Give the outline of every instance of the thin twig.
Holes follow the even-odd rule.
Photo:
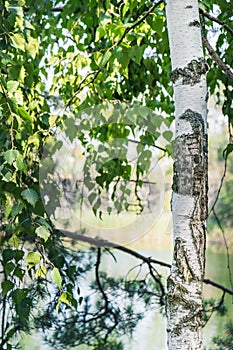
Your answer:
[[[213,211],[214,211],[216,205],[218,200],[223,186],[224,180],[226,176],[227,168],[227,157],[225,157],[224,164],[224,169],[223,174],[221,178],[220,184],[218,189],[216,197],[212,206],[209,212],[209,214]]]
[[[233,290],[233,284],[232,275],[231,266],[230,253],[229,248],[225,234],[224,230],[218,217],[215,211],[215,209],[213,209],[213,213],[215,217],[217,223],[221,231],[224,240],[225,248],[226,246],[227,263],[227,267],[229,274],[229,279],[232,290]]]
[[[107,296],[103,289],[100,279],[99,275],[99,271],[101,260],[101,249],[99,246],[97,249],[97,258],[95,271],[96,281],[99,289],[102,295],[105,302],[105,311],[108,312],[108,309],[109,301]]]
[[[199,9],[199,12],[207,18],[219,24],[225,28],[231,35],[233,35],[233,31],[231,27],[224,22],[218,19],[212,15],[211,15],[202,9]]]
[[[151,146],[160,150],[164,152],[168,152],[167,151],[166,149],[161,147],[154,144],[151,145]],[[127,141],[134,143],[143,145],[147,145],[143,143],[143,142],[130,139]]]
[[[165,293],[166,295],[164,287],[161,281],[158,277],[156,277],[154,273],[153,268],[150,262],[147,263],[150,273],[150,274],[154,280],[159,286],[161,291],[160,299],[160,303],[161,305],[165,305]]]

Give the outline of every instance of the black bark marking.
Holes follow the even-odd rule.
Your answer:
[[[189,23],[189,26],[192,27],[192,26],[195,27],[200,27],[200,22],[198,20],[194,20],[194,21]]]
[[[199,82],[200,82],[201,76],[201,75],[206,73],[208,71],[208,67],[204,59],[200,58],[201,59],[195,59],[190,62],[187,66],[188,67],[181,68],[177,68],[171,72],[171,79],[174,84],[178,79],[182,79],[182,83],[185,84],[189,84],[194,85]]]

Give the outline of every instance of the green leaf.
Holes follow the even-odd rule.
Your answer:
[[[61,303],[64,303],[68,305],[68,306],[72,306],[73,304],[73,297],[71,293],[67,292],[63,292],[59,298],[58,301],[56,308],[57,313],[59,309]]]
[[[8,280],[4,281],[1,284],[2,289],[2,293],[3,297],[6,296],[6,295],[9,291],[13,289],[14,285],[14,283]]]
[[[38,196],[36,192],[32,189],[27,189],[21,192],[21,194],[23,199],[24,199],[30,204],[34,207],[35,207],[35,205],[38,200]]]
[[[89,194],[91,195],[88,196],[89,203],[92,205],[95,200],[97,195],[95,195],[97,194],[93,192]]]
[[[2,85],[6,90],[7,88],[7,83],[4,76],[1,74],[0,75],[0,81]]]
[[[12,262],[7,262],[4,267],[7,278],[14,269],[15,267],[15,264]]]
[[[47,268],[43,265],[41,266],[40,266],[36,272],[35,277],[38,278],[45,278],[47,273]]]
[[[99,69],[103,69],[104,68],[106,64],[109,60],[111,56],[111,52],[109,50],[107,51],[106,51],[99,66],[101,68]]]
[[[26,305],[21,305],[22,302],[27,298],[28,290],[26,288],[22,289],[17,288],[17,289],[12,292],[11,295],[11,296],[13,300],[16,305],[16,310],[18,315],[22,316],[24,315],[23,312],[25,311],[25,307]],[[25,306],[23,307],[21,306]]]
[[[162,134],[166,141],[167,140],[169,142],[170,142],[173,136],[173,135],[172,131],[168,130],[167,130],[162,133],[164,134]]]
[[[9,240],[10,245],[11,245],[16,248],[20,247],[19,246],[22,242],[20,238],[15,234],[13,234]]]
[[[103,27],[99,26],[96,31],[96,34],[95,41],[99,41],[105,34],[105,29]]]
[[[16,262],[18,262],[22,259],[24,255],[24,251],[22,250],[17,249],[15,250],[14,251],[14,258]]]
[[[11,34],[10,37],[14,46],[17,48],[22,49],[20,50],[25,51],[25,40],[24,36],[20,33],[15,33],[17,34]]]
[[[15,164],[14,165],[17,170],[21,171],[26,170],[26,166],[23,159],[22,155],[19,155],[16,160]]]
[[[11,217],[15,217],[16,216],[21,212],[23,208],[23,204],[19,202],[18,202],[14,204],[11,211]]]
[[[9,150],[4,153],[4,157],[6,161],[8,164],[12,165],[13,162],[17,159],[19,152],[16,150],[10,149],[12,150]]]
[[[23,16],[23,10],[21,6],[17,4],[11,4],[13,5],[9,5],[7,8],[9,12],[10,11],[14,13],[15,15],[19,16]]]
[[[24,23],[25,28],[33,30],[35,30],[35,27],[27,20],[25,20]]]
[[[50,233],[47,227],[45,226],[42,226],[38,227],[35,231],[38,237],[42,238],[46,242],[50,236]]]
[[[62,279],[59,271],[56,267],[52,270],[51,274],[51,278],[54,283],[60,288],[61,288],[62,283]]]
[[[23,107],[19,107],[18,110],[19,115],[26,121],[32,122],[32,119],[30,115]]]
[[[17,266],[14,272],[14,276],[17,276],[22,282],[25,272],[23,269],[18,266]]]
[[[134,47],[130,48],[129,53],[129,57],[135,62],[139,65],[140,65],[141,60],[146,47],[147,46],[144,45],[140,46],[132,46]]]
[[[40,263],[41,259],[41,255],[37,252],[29,252],[27,255],[26,260],[28,264],[28,268],[30,269],[36,265]]]
[[[27,51],[28,51],[32,58],[35,59],[36,55],[38,54],[39,48],[39,44],[37,39],[31,37],[28,39],[28,43],[25,44],[26,50]]]
[[[171,156],[173,159],[174,155],[174,146],[173,142],[165,146],[165,148],[169,156]]]
[[[7,88],[8,92],[12,93],[16,91],[19,86],[19,82],[17,81],[11,80],[7,82]]]
[[[2,252],[2,256],[4,263],[5,263],[13,259],[14,257],[14,250],[10,249],[4,249]]]

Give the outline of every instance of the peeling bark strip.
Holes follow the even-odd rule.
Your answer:
[[[194,59],[189,63],[188,63],[187,67],[183,68],[177,68],[171,72],[171,79],[174,84],[178,81],[176,80],[182,79],[182,84],[189,84],[193,85],[199,82],[200,82],[202,74],[204,74],[208,71],[208,67],[203,57],[198,59]]]
[[[172,67],[171,79],[174,85],[175,114],[176,126],[175,150],[172,207],[174,240],[174,251],[171,271],[167,284],[167,311],[168,325],[167,329],[169,350],[200,350],[202,346],[202,288],[205,266],[205,224],[207,213],[207,170],[206,99],[207,91],[205,77],[207,66],[204,60],[199,20],[198,0],[167,0],[166,10]]]

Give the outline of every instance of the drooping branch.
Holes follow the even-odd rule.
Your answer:
[[[97,247],[106,247],[115,249],[126,253],[136,258],[141,260],[147,264],[156,264],[170,269],[171,265],[165,262],[155,259],[151,257],[146,257],[138,252],[134,250],[124,246],[111,242],[110,241],[97,238],[94,238],[78,233],[65,230],[60,231],[67,237],[73,240],[84,242]],[[230,289],[209,279],[204,279],[203,282],[223,291],[228,294],[233,296],[233,290]]]
[[[202,9],[199,9],[200,14],[204,15],[204,16],[212,21],[213,21],[221,25],[222,26],[233,36],[233,29],[228,25],[224,22],[218,19],[212,15],[211,15]]]
[[[61,232],[67,237],[73,240],[78,240],[76,241],[84,242],[97,247],[106,247],[111,248],[127,253],[136,258],[141,260],[146,263],[158,264],[158,265],[169,268],[171,267],[171,265],[167,263],[154,259],[150,257],[146,257],[136,251],[124,246],[105,240],[98,238],[94,238],[87,236],[87,235],[69,231],[65,230],[62,229]]]

